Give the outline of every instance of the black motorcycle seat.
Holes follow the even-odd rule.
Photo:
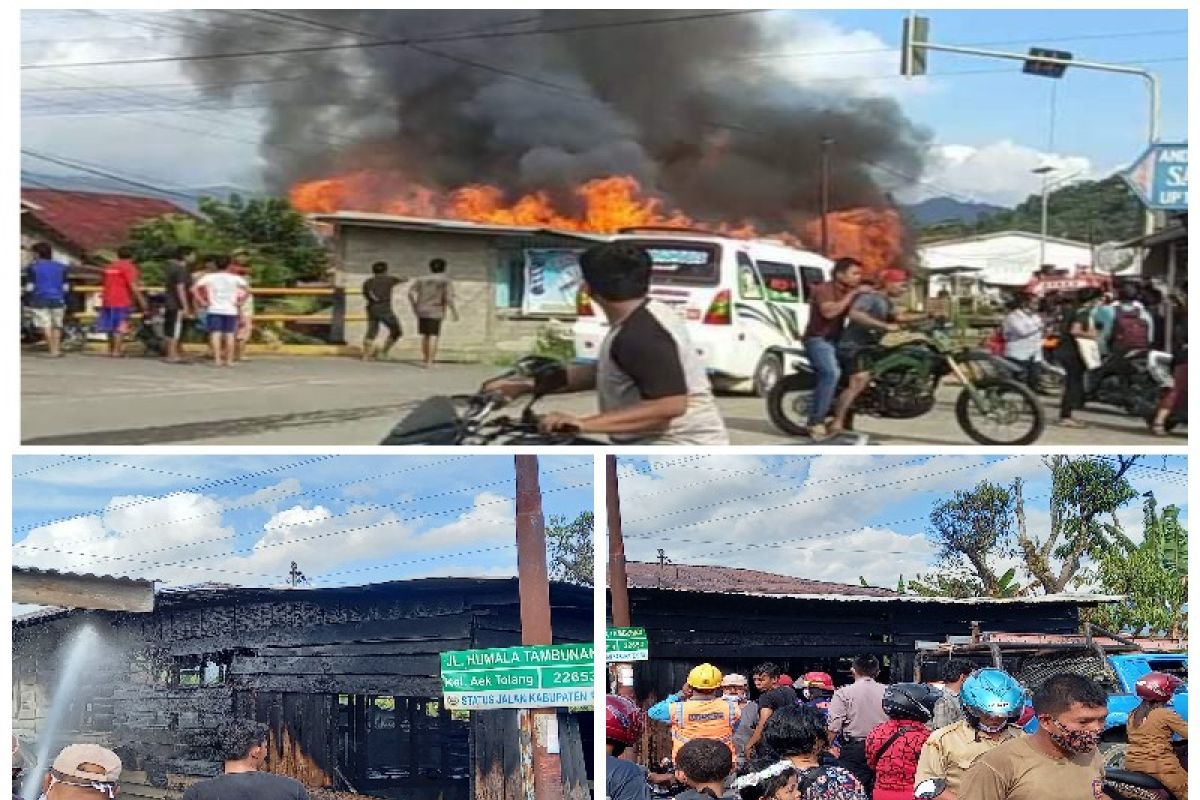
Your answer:
[[[1144,773],[1113,769],[1106,769],[1104,774],[1105,780],[1122,783],[1141,788],[1155,790],[1166,790],[1166,787],[1154,778]]]

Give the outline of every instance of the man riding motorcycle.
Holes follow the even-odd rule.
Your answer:
[[[856,298],[848,313],[848,323],[838,344],[838,356],[845,373],[849,375],[847,387],[842,391],[836,403],[833,422],[829,429],[830,434],[834,435],[845,430],[847,416],[856,399],[870,385],[872,364],[881,352],[880,342],[886,333],[900,331],[900,322],[909,322],[924,318],[924,315],[900,314],[895,309],[894,300],[904,295],[908,289],[908,273],[900,269],[886,269],[878,277],[879,290],[866,292]]]

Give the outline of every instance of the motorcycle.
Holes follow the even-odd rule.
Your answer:
[[[1174,359],[1170,353],[1151,350],[1147,357],[1147,372],[1158,388],[1156,397],[1159,401],[1174,385],[1174,377],[1173,373]],[[1181,392],[1177,397],[1174,405],[1163,426],[1166,431],[1171,432],[1180,425],[1187,426],[1187,409],[1186,392]],[[1154,410],[1146,416],[1147,424],[1153,427],[1157,406],[1157,401]]]
[[[956,349],[947,334],[949,327],[943,323],[922,323],[908,327],[921,337],[886,349],[872,367],[871,381],[850,410],[885,418],[908,419],[924,415],[935,407],[937,387],[946,375],[953,374],[963,386],[955,405],[955,417],[961,429],[975,442],[986,445],[1026,445],[1037,441],[1045,427],[1045,417],[1037,396],[1019,380],[1018,371],[1005,360],[983,350]],[[772,423],[782,431],[793,436],[807,436],[806,421],[810,395],[815,387],[815,374],[805,358],[794,360],[795,372],[781,379],[767,396],[767,410]]]
[[[1102,785],[1104,795],[1115,800],[1176,800],[1175,795],[1154,778],[1143,773],[1112,769],[1105,769]]]
[[[528,445],[603,445],[603,441],[586,439],[571,431],[545,434],[538,430],[539,417],[534,410],[535,404],[546,395],[557,391],[566,385],[567,378],[565,366],[556,360],[540,356],[524,356],[511,369],[494,378],[524,377],[533,380],[533,391],[530,399],[517,417],[496,414],[510,402],[498,392],[482,391],[468,395],[436,396],[419,403],[384,437],[380,444],[402,446],[435,445],[513,446]]]
[[[1160,395],[1160,386],[1148,371],[1148,350],[1136,350],[1128,353],[1111,355],[1100,368],[1088,372],[1085,376],[1085,403],[1096,403],[1120,408],[1131,416],[1144,418],[1153,413]]]

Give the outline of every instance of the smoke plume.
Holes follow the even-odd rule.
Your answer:
[[[190,46],[199,54],[401,39],[419,40],[412,46],[377,46],[288,55],[189,62],[189,70],[211,97],[254,97],[269,105],[262,148],[268,188],[282,191],[296,182],[362,169],[397,173],[438,190],[485,181],[514,193],[542,189],[569,205],[568,188],[590,178],[619,174],[634,176],[646,191],[700,219],[751,220],[768,228],[795,225],[818,210],[822,137],[831,137],[832,208],[885,204],[880,176],[919,176],[929,135],[906,118],[894,100],[854,94],[844,82],[803,86],[782,76],[774,59],[754,55],[804,47],[784,12],[622,26],[610,24],[704,13],[683,11],[529,10],[481,11],[306,10],[258,13],[261,21],[242,26],[198,24]],[[513,36],[495,34],[542,29],[559,32]]]

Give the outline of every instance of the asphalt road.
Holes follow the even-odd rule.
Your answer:
[[[128,445],[151,444],[260,445],[375,445],[412,404],[431,395],[469,392],[500,368],[487,365],[442,365],[427,371],[407,362],[363,363],[355,359],[326,357],[263,357],[226,369],[205,364],[173,365],[137,356],[115,361],[100,355],[74,354],[58,360],[26,352],[22,358],[22,441],[29,445]],[[875,444],[908,445],[972,445],[953,419],[953,402],[958,390],[948,386],[939,393],[937,410],[921,418],[903,421],[860,418],[856,426]],[[1185,435],[1161,439],[1149,436],[1143,422],[1100,407],[1077,415],[1089,427],[1075,431],[1050,424],[1038,445],[1131,445],[1186,444]],[[723,396],[718,401],[734,444],[807,446],[808,442],[781,435],[768,421],[762,400],[750,396]],[[592,408],[593,397],[584,394],[547,399],[539,408],[583,412]],[[1056,418],[1056,400],[1046,397],[1048,420]]]

